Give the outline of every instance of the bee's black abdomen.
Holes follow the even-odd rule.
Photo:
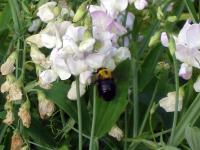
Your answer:
[[[113,99],[116,93],[116,87],[114,81],[111,79],[108,79],[104,80],[99,80],[98,83],[98,88],[99,94],[104,100],[109,101]]]

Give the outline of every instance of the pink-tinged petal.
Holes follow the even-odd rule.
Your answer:
[[[89,8],[89,12],[92,13],[96,11],[101,11],[106,12],[106,10],[102,7],[95,5],[90,5]]]
[[[200,24],[191,24],[193,25],[189,26],[186,32],[186,37],[187,43],[190,48],[198,48],[199,50],[200,46]]]
[[[119,23],[113,20],[112,23],[111,22],[107,28],[107,31],[114,33],[120,36],[125,35],[123,34],[127,33],[127,31],[125,27]]]
[[[149,3],[145,0],[136,0],[134,3],[136,9],[141,10],[143,10],[148,4]]]
[[[182,62],[181,67],[179,71],[179,76],[186,80],[189,80],[192,76],[192,66],[189,65],[185,63],[183,63]]]
[[[191,21],[189,20],[187,20],[185,24],[179,33],[178,37],[177,42],[185,45],[187,42],[187,40],[186,35],[187,37],[186,33],[188,29],[191,25],[190,24]]]
[[[106,12],[100,11],[95,11],[91,13],[91,14],[93,25],[97,27],[98,28],[100,29],[98,30],[105,31],[106,29],[109,25],[110,24],[113,22],[113,18],[112,18],[105,13]]]
[[[162,32],[161,35],[161,42],[164,47],[168,47],[169,41],[168,37],[166,32]]]
[[[197,49],[192,48],[194,49],[192,49],[180,44],[176,45],[176,50],[175,52],[176,58],[182,62],[186,63],[191,66],[198,68],[200,68],[200,51]]]

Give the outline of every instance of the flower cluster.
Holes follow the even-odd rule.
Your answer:
[[[91,82],[92,74],[99,68],[103,67],[114,70],[119,63],[130,57],[130,50],[126,47],[120,46],[121,37],[127,33],[127,29],[131,30],[133,26],[134,20],[133,14],[129,13],[126,14],[125,11],[128,5],[129,1],[125,0],[119,3],[118,1],[114,0],[109,1],[101,0],[99,5],[90,5],[87,1],[82,4],[74,15],[73,11],[67,6],[63,7],[55,2],[48,2],[40,7],[37,14],[42,22],[47,23],[46,27],[37,34],[31,36],[26,39],[27,42],[31,47],[30,55],[34,63],[40,68],[38,72],[39,82],[40,86],[44,88],[51,88],[50,84],[59,78],[62,80],[66,80],[73,76],[79,76],[80,86],[80,93],[82,97],[86,91],[86,86],[92,83]],[[67,97],[72,100],[76,100],[76,85],[73,81]],[[50,49],[50,53],[47,57],[39,50],[42,48]],[[129,38],[126,36],[126,43],[128,43]],[[125,22],[125,26],[121,25]],[[128,18],[125,21],[124,18]]]

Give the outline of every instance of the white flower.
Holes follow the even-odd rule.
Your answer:
[[[199,65],[200,59],[200,54],[199,50],[200,46],[200,41],[198,40],[200,37],[200,24],[190,24],[190,23],[189,19],[185,24],[184,26],[180,32],[177,39],[176,40],[176,50],[175,55],[176,53],[176,58],[182,62],[187,63],[187,64],[197,68],[200,68],[200,63]]]
[[[39,50],[37,46],[32,44],[31,47],[30,55],[32,59],[35,64],[43,64],[46,60],[46,58],[44,54]]]
[[[16,58],[16,52],[14,52],[7,58],[6,62],[2,64],[0,69],[2,74],[3,75],[7,75],[13,72],[15,68],[14,66]]]
[[[56,6],[58,4],[55,2],[48,2],[38,8],[37,16],[39,16],[42,21],[47,23],[51,21],[56,17],[53,10]]]
[[[168,47],[169,39],[168,41],[167,33],[166,32],[162,32],[161,35],[161,42],[164,47]]]
[[[133,28],[134,23],[135,19],[135,16],[130,12],[127,13],[126,23],[125,27],[130,30],[134,29]]]
[[[34,32],[38,31],[39,27],[40,27],[41,23],[40,19],[35,19],[35,21],[34,19],[32,23],[30,27],[29,25],[28,31],[30,32]]]
[[[13,83],[10,85],[9,92],[9,94],[7,96],[8,101],[13,101],[22,100],[22,92],[20,86],[20,85],[17,81]]]
[[[89,52],[93,50],[93,47],[95,43],[95,39],[91,38],[84,40],[80,43],[79,47],[79,51],[84,52]]]
[[[119,0],[121,1],[115,0],[101,0],[101,3],[102,7],[106,9],[107,13],[111,16],[115,18],[118,14],[126,9],[128,5],[128,0]]]
[[[200,76],[199,76],[196,81],[193,85],[193,87],[196,92],[200,92]]]
[[[30,110],[29,111],[30,107],[30,102],[26,101],[27,102],[23,103],[19,109],[18,115],[22,121],[23,125],[27,128],[29,128],[31,123],[31,119]]]
[[[39,48],[45,47],[44,46],[41,40],[41,35],[40,34],[36,34],[34,35],[33,35],[27,38],[26,41],[29,45],[33,45],[33,44],[37,46]]]
[[[86,57],[86,62],[90,68],[95,69],[93,70],[97,70],[97,69],[102,67],[106,57],[106,55],[102,53],[93,53],[89,55]]]
[[[71,87],[68,92],[67,97],[71,100],[77,100],[77,94],[76,85],[76,81],[73,81],[71,85]],[[79,86],[80,92],[80,96],[83,96],[85,94],[86,90],[86,85],[81,83],[80,81]]]
[[[58,76],[56,72],[52,70],[48,69],[50,70],[46,70],[40,73],[39,77],[42,82],[42,83],[47,84],[49,84],[53,82],[57,79]]]
[[[1,86],[1,93],[3,93],[8,92],[10,88],[11,82],[6,80]]]
[[[183,63],[182,62],[181,67],[179,71],[179,76],[186,80],[189,80],[191,78],[192,74],[192,66],[189,65],[185,63]]]
[[[131,58],[131,54],[128,48],[125,47],[121,47],[117,49],[115,53],[114,58],[116,63],[119,63],[127,59],[128,57],[130,59]]]
[[[55,47],[57,48],[61,48],[63,43],[62,42],[62,37],[65,33],[67,29],[71,24],[71,23],[67,21],[62,21],[64,22],[58,22],[48,23],[45,29],[40,32],[40,38],[42,43],[44,47],[51,49]]]
[[[147,0],[129,0],[129,1],[130,4],[134,3],[136,9],[141,10],[143,10],[146,6],[147,8],[148,3]]]
[[[108,134],[113,137],[117,139],[117,141],[121,141],[121,139],[122,139],[124,135],[122,130],[117,126],[116,125],[112,127]]]
[[[92,73],[91,71],[84,71],[86,72],[82,72],[79,77],[80,84],[81,83],[85,85],[90,85],[91,81]]]
[[[176,95],[176,91],[172,92],[170,92],[166,95],[168,96],[163,98],[159,101],[160,108],[161,107],[167,112],[171,112],[175,111]],[[184,94],[182,90],[179,90],[179,94],[178,107],[178,111],[181,111],[182,107],[183,98]]]

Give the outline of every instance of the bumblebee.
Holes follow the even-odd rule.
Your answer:
[[[106,101],[110,101],[115,97],[116,91],[116,86],[113,78],[112,73],[109,69],[105,68],[99,68],[97,71],[97,87],[99,94],[99,96],[103,98]]]

